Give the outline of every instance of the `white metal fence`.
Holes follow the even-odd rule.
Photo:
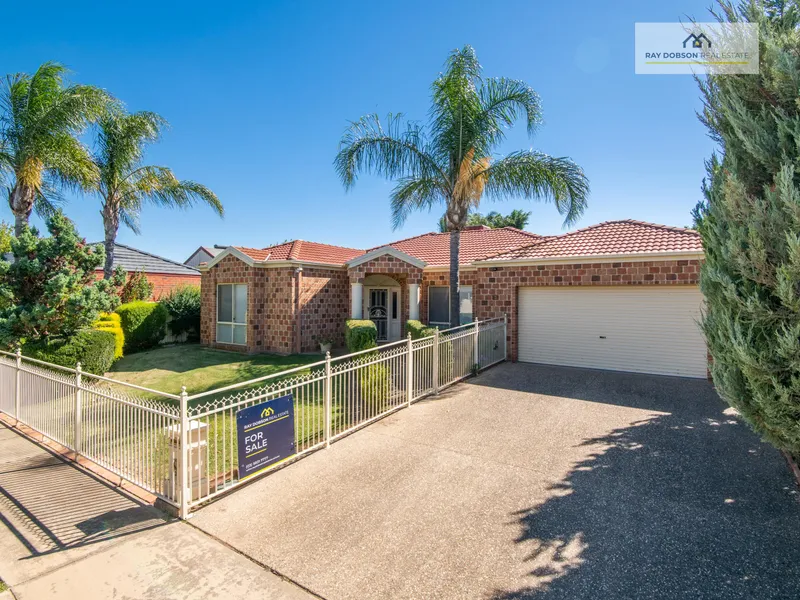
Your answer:
[[[181,517],[187,517],[193,507],[239,485],[236,416],[238,410],[292,393],[295,419],[295,458],[326,446],[347,434],[481,370],[506,359],[506,321],[502,318],[470,324],[439,332],[427,338],[405,340],[319,362],[194,395],[173,395],[89,374],[12,354],[0,352],[0,410],[57,442],[178,507]]]

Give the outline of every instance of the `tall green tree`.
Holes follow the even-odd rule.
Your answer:
[[[446,226],[450,232],[450,278],[451,326],[459,325],[458,289],[460,233],[467,224],[470,210],[477,210],[483,198],[498,200],[520,197],[553,202],[567,224],[575,222],[584,211],[589,188],[587,180],[581,168],[567,158],[555,158],[536,151],[519,151],[498,159],[492,154],[504,140],[507,129],[519,119],[525,121],[529,135],[533,134],[541,119],[539,96],[525,82],[503,78],[483,79],[481,67],[472,46],[451,52],[443,73],[432,84],[431,105],[427,126],[412,122],[405,122],[402,115],[389,115],[385,124],[375,115],[367,115],[352,123],[341,140],[335,166],[346,188],[352,188],[361,172],[367,172],[398,181],[391,195],[392,222],[395,229],[401,225],[412,211],[444,204]]]
[[[704,185],[705,198],[694,214],[707,256],[701,271],[701,287],[707,301],[702,325],[712,359],[710,369],[717,390],[725,400],[737,409],[753,428],[774,445],[800,458],[800,168],[800,104],[797,97],[800,86],[800,7],[797,1],[749,1],[735,7],[724,2],[715,13],[720,21],[757,23],[760,34],[760,72],[756,75],[713,75],[698,81],[705,106],[700,118],[719,145],[719,153],[707,162],[708,177]]]
[[[119,303],[119,292],[125,279],[125,272],[119,269],[112,280],[96,280],[95,271],[103,262],[103,248],[87,244],[78,234],[73,223],[58,210],[47,218],[48,237],[40,237],[36,229],[25,227],[20,235],[11,239],[12,261],[0,260],[0,345],[10,347],[26,341],[45,340],[53,338],[69,338],[81,329],[90,327],[101,312],[113,311]]]
[[[151,203],[162,207],[187,208],[199,202],[207,204],[222,217],[224,211],[220,200],[210,189],[194,181],[177,179],[172,170],[164,166],[152,166],[143,164],[146,145],[159,141],[163,130],[169,125],[162,117],[152,112],[139,112],[128,114],[120,106],[114,105],[99,119],[94,164],[100,175],[96,191],[101,196],[105,252],[104,278],[112,278],[115,241],[121,222],[139,235],[139,217],[145,203]]]
[[[466,226],[486,226],[494,229],[508,227],[513,227],[517,229],[524,230],[530,218],[531,212],[527,212],[516,209],[507,215],[503,215],[496,211],[492,211],[485,215],[479,213],[473,212],[468,215]],[[442,216],[439,221],[438,225],[440,234],[448,231],[446,217]]]
[[[87,149],[77,138],[88,125],[99,117],[109,101],[108,95],[97,87],[65,83],[64,79],[67,72],[64,66],[57,63],[49,62],[41,65],[33,75],[19,73],[7,76],[0,89],[0,172],[4,172],[9,205],[15,217],[15,233],[19,236],[28,224],[31,212],[35,209],[44,216],[52,214],[54,207],[62,200],[62,189],[88,190],[96,184],[98,174]]]

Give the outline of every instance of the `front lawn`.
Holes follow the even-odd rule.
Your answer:
[[[125,356],[116,363],[109,375],[117,380],[178,395],[184,385],[190,395],[222,387],[320,361],[323,356],[306,354],[285,356],[270,354],[247,355],[205,348],[195,344],[184,344],[154,349]]]

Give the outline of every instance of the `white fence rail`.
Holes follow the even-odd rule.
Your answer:
[[[465,325],[416,340],[406,340],[323,361],[191,396],[168,394],[90,374],[34,360],[0,351],[0,410],[55,441],[154,494],[178,508],[185,519],[193,507],[239,485],[236,416],[238,410],[292,393],[294,405],[296,458],[326,446],[345,435],[483,369],[506,359],[506,322],[502,318]]]

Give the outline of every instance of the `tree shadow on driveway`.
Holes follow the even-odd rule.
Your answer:
[[[561,376],[539,367],[536,377],[526,386],[499,376],[474,383],[572,397],[588,401],[633,405],[668,412],[580,443],[599,450],[574,466],[567,476],[549,489],[553,492],[545,502],[511,514],[510,524],[520,528],[516,543],[535,548],[526,559],[534,583],[525,589],[497,590],[489,596],[498,600],[533,598],[561,599],[598,598],[800,598],[800,508],[796,486],[779,452],[761,442],[720,400],[707,392],[707,383],[638,376],[585,373],[584,379],[570,377],[569,370],[560,370]],[[698,393],[676,394],[676,388],[693,389]],[[651,387],[659,393],[641,393]]]

